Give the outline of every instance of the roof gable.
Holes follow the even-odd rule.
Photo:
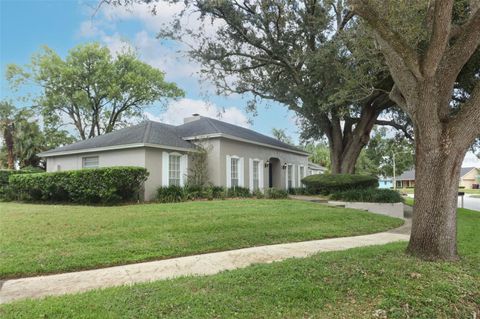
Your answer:
[[[207,117],[201,117],[197,119],[183,124],[176,127],[178,133],[184,138],[193,138],[204,135],[217,134],[221,134],[238,138],[257,143],[265,144],[274,147],[281,148],[297,152],[307,153],[305,151],[291,145],[249,129]]]

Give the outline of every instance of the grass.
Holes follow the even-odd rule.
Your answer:
[[[233,200],[227,201],[193,202],[173,204],[151,204],[109,207],[41,205],[10,203],[0,203],[0,278],[11,278],[50,273],[55,273],[152,260],[261,245],[364,234],[378,232],[401,225],[401,220],[349,209],[335,208],[312,203],[289,200]]]
[[[1,306],[0,311],[1,318],[233,318],[462,318],[474,318],[480,316],[480,250],[478,246],[480,239],[480,213],[459,208],[458,219],[459,252],[463,258],[458,262],[424,262],[404,254],[406,243],[401,243],[352,249],[347,251],[323,253],[304,259],[291,259],[283,262],[259,265],[206,277],[189,277],[125,287],[120,287],[34,301],[22,301]]]

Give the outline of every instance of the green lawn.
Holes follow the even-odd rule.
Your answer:
[[[329,207],[313,203],[290,200],[228,200],[224,201],[196,202],[173,204],[153,204],[107,207],[20,204],[16,203],[0,203],[0,278],[9,278],[94,268],[106,266],[240,248],[259,245],[356,235],[378,232],[401,225],[401,220],[353,210]]]
[[[458,219],[458,236],[461,261],[452,263],[438,262],[424,262],[404,254],[406,243],[396,243],[387,245],[353,249],[340,252],[321,253],[309,258],[288,260],[283,262],[259,265],[206,277],[190,277],[124,287],[111,288],[74,295],[53,297],[38,301],[22,301],[0,307],[0,315],[4,318],[188,318],[420,318],[474,318],[475,310],[480,316],[480,231],[480,213],[459,208]]]

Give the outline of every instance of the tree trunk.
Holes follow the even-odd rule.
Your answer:
[[[427,126],[422,124],[420,128],[414,121],[416,146],[415,197],[411,236],[407,251],[413,255],[429,260],[439,259],[448,260],[454,260],[458,259],[456,243],[456,216],[457,202],[461,165],[468,147],[462,147],[462,139],[458,136],[453,136],[445,126],[431,119],[431,125]],[[423,121],[428,120],[424,116],[420,116]]]
[[[4,130],[4,140],[7,150],[7,165],[8,169],[14,169],[14,143],[12,131],[13,131],[13,124],[11,123],[7,123]]]

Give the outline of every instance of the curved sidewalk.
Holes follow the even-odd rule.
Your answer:
[[[163,280],[182,276],[195,275],[209,275],[218,273],[222,271],[243,268],[256,263],[269,263],[286,259],[306,257],[319,252],[336,251],[365,246],[378,245],[399,241],[405,241],[409,239],[408,230],[408,219],[404,226],[386,232],[357,236],[262,246],[162,260],[76,272],[0,281],[0,304],[28,298],[38,298],[48,296],[76,293],[96,289],[159,280]]]

